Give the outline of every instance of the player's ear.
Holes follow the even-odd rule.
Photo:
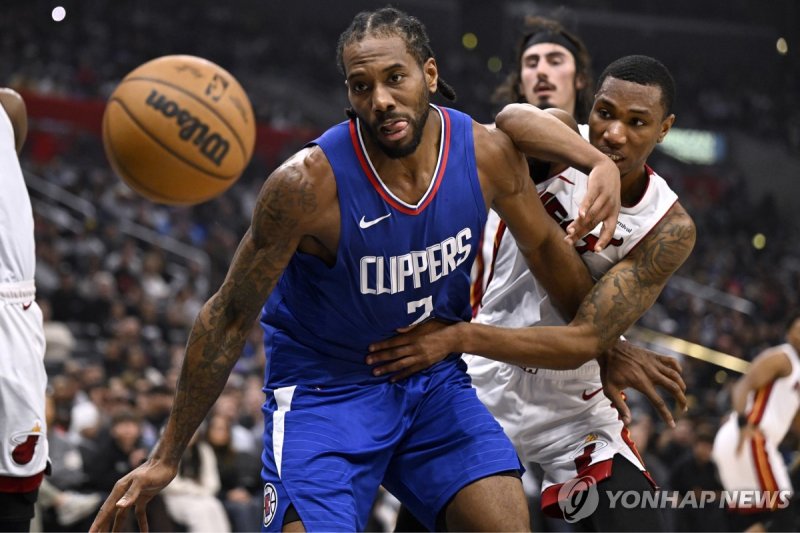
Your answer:
[[[587,82],[586,77],[582,74],[577,74],[575,78],[575,89],[577,93],[587,87]]]
[[[423,71],[425,78],[425,82],[429,89],[431,93],[436,92],[438,83],[438,67],[434,58],[432,57],[426,60],[423,65]]]
[[[661,122],[661,127],[657,141],[658,143],[662,142],[668,133],[674,123],[676,118],[674,114],[670,114]]]

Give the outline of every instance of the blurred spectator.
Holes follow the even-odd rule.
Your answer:
[[[221,533],[231,531],[226,511],[217,495],[221,488],[220,474],[215,454],[213,449],[198,430],[190,442],[181,460],[178,474],[168,486],[161,492],[169,514],[174,521],[184,526],[188,532],[212,531]]]
[[[142,426],[143,440],[148,448],[152,448],[158,438],[163,427],[171,411],[175,392],[174,389],[165,384],[151,385],[147,391],[140,391],[137,398],[140,403],[140,411],[143,415],[143,422]]]
[[[700,491],[721,491],[722,487],[718,479],[715,465],[711,459],[711,455],[714,437],[713,427],[702,426],[697,429],[690,451],[674,463],[670,478],[670,486],[679,493],[682,500],[687,493],[694,492],[696,497],[695,501],[701,501]],[[724,531],[728,530],[727,518],[724,510],[717,505],[708,505],[704,508],[698,508],[687,504],[674,511],[676,531]]]
[[[58,531],[64,528],[86,530],[91,524],[91,517],[99,509],[102,499],[99,494],[85,494],[81,492],[87,480],[82,457],[78,447],[68,436],[64,430],[55,424],[55,402],[51,394],[47,397],[46,410],[48,429],[49,455],[52,472],[43,480],[37,505],[37,514],[40,518],[43,531]]]
[[[149,452],[142,440],[141,417],[133,410],[131,402],[125,397],[122,406],[115,408],[109,426],[102,430],[95,443],[85,443],[82,449],[83,460],[88,478],[86,486],[89,491],[100,493],[102,500],[108,496],[117,480],[145,461]],[[147,508],[148,523],[153,531],[174,531],[175,525],[168,515],[161,495],[156,495]],[[127,518],[127,523],[121,526],[122,530],[129,531],[133,530],[135,518],[131,512]],[[114,398],[113,392],[109,395]]]
[[[208,442],[214,451],[219,471],[221,486],[218,496],[224,506],[230,520],[233,531],[251,531],[253,524],[260,523],[263,516],[263,500],[261,478],[260,479],[261,463],[259,455],[234,450],[232,443],[232,424],[229,418],[218,414],[209,417],[206,433]]]
[[[214,415],[220,415],[228,419],[231,424],[231,433],[232,447],[237,451],[247,453],[256,453],[261,447],[260,435],[256,438],[249,430],[240,423],[240,418],[242,415],[243,388],[244,382],[241,376],[237,374],[231,374],[228,383],[210,412]]]
[[[52,320],[52,309],[49,300],[43,298],[38,300],[38,304],[42,311],[44,333],[46,346],[45,351],[45,364],[48,369],[61,368],[64,362],[71,357],[72,353],[76,346],[76,339],[72,332],[64,322]]]
[[[146,458],[149,451],[144,445],[141,439],[142,434],[140,417],[129,408],[124,408],[117,411],[113,416],[109,427],[100,433],[96,442],[93,446],[88,444],[84,450],[84,461],[88,478],[88,485],[92,490],[102,493],[104,499],[110,492],[117,480],[142,463]]]

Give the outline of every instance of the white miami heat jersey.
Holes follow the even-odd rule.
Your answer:
[[[4,108],[0,104],[0,192],[0,263],[0,283],[12,283],[33,280],[35,268],[35,252],[33,218],[31,205],[20,165],[15,148],[15,142],[12,124]]]
[[[45,344],[41,311],[35,302],[35,248],[32,209],[16,151],[12,124],[4,108],[0,104],[0,411],[0,492],[29,492],[38,487],[45,468],[48,454],[45,419],[45,395],[47,378],[43,362]]]
[[[499,241],[490,279],[476,321],[481,323],[517,327],[537,325],[561,325],[565,322],[553,306],[544,290],[531,273],[512,236],[501,221],[495,241]],[[665,180],[647,167],[648,184],[644,194],[636,205],[629,207],[622,206],[613,239],[602,252],[596,253],[592,251],[599,237],[600,225],[576,244],[576,250],[581,254],[593,277],[597,280],[614,265],[625,257],[658,223],[677,200],[677,195],[670,189]],[[574,219],[587,190],[588,175],[571,168],[538,186],[541,199],[548,213],[564,228]]]
[[[736,413],[732,412],[717,432],[713,446],[712,457],[717,465],[723,487],[729,491],[794,491],[787,466],[778,447],[786,434],[800,405],[800,360],[797,352],[789,343],[772,348],[787,355],[793,368],[788,376],[779,378],[756,390],[749,393],[745,412],[750,423],[759,427],[763,437],[757,436],[746,441],[743,447],[739,449],[740,430],[738,425]],[[740,508],[761,508],[776,509],[776,502],[755,502],[742,497],[733,502],[732,506]]]
[[[495,249],[498,244],[496,240],[498,227],[501,221],[500,217],[494,209],[490,209],[482,235],[480,249],[472,268],[471,302],[473,310],[474,317],[482,305],[482,299],[491,276],[492,272],[492,262],[495,255]],[[589,141],[589,128],[588,124],[581,124],[577,126],[580,134],[585,140]]]
[[[789,429],[795,414],[800,406],[800,359],[797,352],[792,345],[787,343],[776,347],[774,351],[779,351],[787,355],[791,363],[792,370],[788,376],[779,378],[759,389],[750,393],[748,397],[746,412],[750,422],[761,430],[767,440],[777,445],[782,441]]]

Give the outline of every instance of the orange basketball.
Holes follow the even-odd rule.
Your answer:
[[[194,204],[208,200],[222,193],[235,183],[251,159],[255,140],[255,122],[251,104],[242,87],[232,75],[219,66],[202,58],[185,55],[170,55],[151,60],[132,71],[122,80],[111,95],[103,116],[102,135],[105,151],[113,169],[134,190],[153,201],[168,204]]]

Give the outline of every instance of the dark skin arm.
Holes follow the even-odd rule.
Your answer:
[[[626,341],[620,340],[611,348],[598,357],[604,393],[618,411],[621,418],[626,425],[631,423],[632,417],[623,392],[626,388],[631,387],[643,393],[650,401],[665,422],[671,427],[675,426],[674,418],[669,407],[657,392],[656,387],[661,387],[669,392],[675,400],[678,412],[685,412],[688,406],[685,394],[686,385],[681,375],[682,368],[676,359],[656,353]]]
[[[131,507],[135,508],[140,530],[147,531],[145,509],[148,502],[176,476],[179,462],[188,443],[222,390],[243,347],[247,336],[260,310],[295,251],[299,249],[324,256],[327,249],[335,249],[339,224],[335,184],[329,166],[320,149],[312,148],[302,151],[275,171],[265,183],[259,195],[250,227],[240,243],[222,286],[203,306],[191,331],[177,388],[174,406],[164,432],[147,462],[118,481],[100,510],[90,530],[103,531],[118,527]]]
[[[26,108],[23,100],[19,94],[13,90],[8,88],[0,88],[0,103],[3,107],[10,118],[14,132],[15,140],[15,145],[17,153],[21,153],[22,147],[26,138],[28,128]]]
[[[747,397],[750,392],[759,390],[778,378],[788,376],[793,369],[788,355],[779,348],[775,347],[766,350],[757,356],[747,371],[735,384],[732,390],[731,397],[733,409],[739,415],[746,414]],[[736,453],[740,453],[745,442],[757,435],[760,431],[758,427],[749,416],[746,426],[740,427]]]
[[[570,325],[557,327],[543,326],[520,328],[505,328],[473,323],[460,323],[435,331],[410,331],[372,346],[368,361],[372,364],[384,364],[375,369],[380,373],[398,372],[397,379],[413,373],[454,352],[471,353],[514,364],[544,368],[563,369],[577,368],[612,346],[618,339],[655,301],[669,278],[686,259],[695,244],[695,224],[677,202],[647,237],[623,260],[611,269],[592,287]],[[653,400],[661,401],[657,394],[644,392]]]
[[[535,187],[528,175],[528,166],[524,156],[517,150],[507,135],[499,129],[481,126],[476,123],[473,132],[475,140],[478,169],[486,204],[492,206],[506,223],[517,241],[518,247],[528,265],[551,296],[559,311],[566,316],[573,317],[582,300],[592,287],[593,282],[588,270],[571,244],[564,240],[564,233],[558,225],[546,212],[540,201]],[[572,138],[574,133],[565,126],[565,143],[574,143],[577,147],[594,149],[580,137]],[[562,126],[561,122],[542,111],[539,115],[545,125],[553,121]],[[543,152],[552,157],[566,157],[565,148],[559,148],[551,152]],[[590,152],[578,161],[589,159],[595,155]],[[535,133],[543,136],[546,128],[542,125],[543,131]],[[597,151],[601,158],[608,159]]]
[[[599,252],[609,243],[613,236],[621,203],[619,194],[620,182],[607,179],[616,169],[615,165],[604,155],[588,143],[573,129],[554,113],[543,111],[530,104],[517,103],[508,105],[496,116],[495,124],[510,136],[519,150],[527,156],[545,161],[558,162],[578,169],[588,174],[589,178],[587,192],[579,208],[579,216],[567,228],[567,241],[572,244],[592,230],[599,221],[603,224],[595,250]]]

